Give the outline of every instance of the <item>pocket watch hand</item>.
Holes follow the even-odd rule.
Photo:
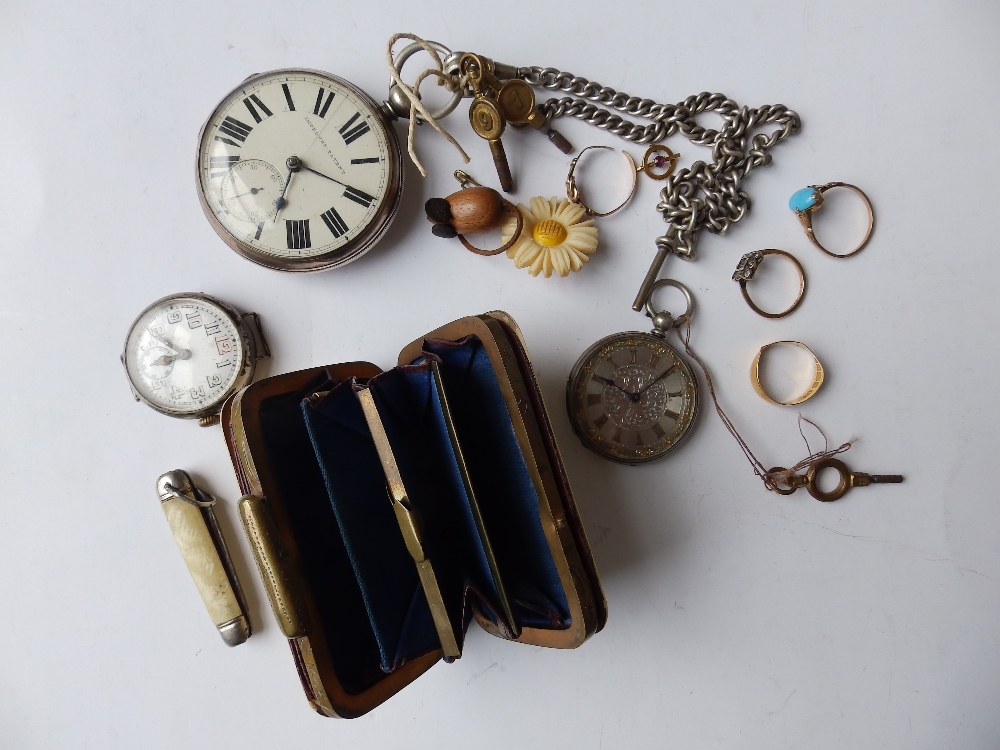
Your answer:
[[[347,184],[327,175],[317,171],[309,167],[302,165],[302,169],[309,172],[326,179],[336,183],[344,187],[349,187]]]
[[[620,386],[612,379],[600,376],[595,374],[594,377],[601,382],[603,382],[607,385],[615,388],[631,398],[633,394],[630,393]]]
[[[280,195],[275,201],[275,212],[274,221],[277,222],[278,215],[283,208],[288,203],[284,197],[285,193],[286,192],[291,178],[292,173],[290,170],[285,181]]]
[[[275,202],[275,214],[274,221],[277,222],[278,215],[283,208],[288,203],[284,197],[290,182],[293,173],[297,172],[301,167],[301,160],[296,156],[291,156],[286,159],[286,165],[288,172],[281,193]]]
[[[249,191],[233,196],[234,199],[242,197],[249,194],[255,195],[264,188],[251,188]]]
[[[676,365],[669,368],[659,375],[652,381],[638,390],[635,394],[629,394],[633,397],[632,400],[637,402],[643,393],[660,380],[665,377],[676,369]]]

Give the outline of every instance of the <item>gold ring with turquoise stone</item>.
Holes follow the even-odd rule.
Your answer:
[[[789,207],[798,217],[810,241],[823,252],[833,257],[840,258],[850,257],[861,251],[868,243],[873,232],[875,221],[873,207],[869,198],[861,189],[851,184],[840,182],[832,182],[821,185],[814,185],[796,191],[789,199]],[[856,248],[846,253],[835,253],[824,247],[816,237],[812,225],[811,215],[823,204],[825,192],[834,188],[847,188],[858,194],[864,202],[868,215],[868,226],[863,239]]]

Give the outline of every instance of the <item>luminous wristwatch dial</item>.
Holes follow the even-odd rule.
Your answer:
[[[249,380],[255,356],[253,341],[238,314],[223,303],[203,295],[183,294],[162,298],[142,312],[133,324],[128,334],[122,359],[130,383],[137,398],[159,411],[176,417],[200,417],[216,412],[226,398]]]
[[[252,76],[226,97],[207,120],[200,137],[197,167],[199,193],[204,210],[214,228],[233,249],[254,262],[281,270],[319,270],[345,264],[363,254],[383,234],[396,212],[402,185],[400,150],[395,135],[378,106],[356,87],[332,75],[308,70],[283,70]]]
[[[697,382],[689,366],[672,347],[655,335],[636,332],[614,334],[596,343],[581,356],[570,375],[567,392],[567,405],[572,426],[585,445],[606,458],[625,463],[639,463],[661,457],[677,446],[689,432],[697,412]]]

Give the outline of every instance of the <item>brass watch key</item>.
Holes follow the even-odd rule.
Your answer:
[[[573,147],[565,137],[551,127],[547,118],[538,111],[535,106],[535,97],[530,85],[521,79],[511,79],[504,82],[497,93],[497,100],[508,122],[514,125],[530,125],[544,135],[565,154],[573,152]]]
[[[786,480],[770,483],[769,488],[783,495],[793,494],[799,487],[805,487],[811,496],[822,502],[828,502],[838,500],[852,488],[887,483],[902,483],[905,478],[900,475],[878,475],[851,471],[841,460],[830,457],[814,462],[805,475],[792,475]],[[820,472],[828,468],[838,473],[839,479],[837,487],[829,491],[822,490],[819,486],[818,479]],[[787,471],[781,467],[774,467],[767,473],[770,474]]]
[[[469,109],[470,122],[476,134],[488,141],[502,189],[507,192],[513,191],[513,180],[504,148],[500,138],[506,127],[506,119],[495,98],[502,85],[490,71],[487,63],[475,55],[467,54],[462,57],[460,64],[462,71],[467,75],[475,97]]]

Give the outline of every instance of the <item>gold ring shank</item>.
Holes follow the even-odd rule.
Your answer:
[[[818,392],[823,383],[825,374],[823,366],[818,358],[809,347],[798,341],[785,340],[773,342],[762,347],[754,358],[751,368],[751,378],[754,389],[762,398],[770,403],[778,405],[797,405],[806,401]],[[812,382],[801,395],[794,399],[787,401],[783,401],[776,399],[766,392],[760,377],[761,361],[765,352],[769,349],[782,344],[793,345],[806,351],[813,359],[815,368]]]
[[[840,258],[847,258],[857,254],[867,245],[873,233],[875,222],[874,212],[872,204],[866,193],[854,185],[842,182],[832,182],[814,187],[821,195],[827,191],[836,188],[846,188],[853,191],[861,197],[866,207],[868,215],[868,226],[864,237],[858,246],[852,251],[845,253],[836,253],[824,247],[815,235],[812,225],[811,214],[821,206],[821,203],[797,214],[810,241],[819,249],[831,257]]]
[[[794,265],[798,273],[800,281],[799,290],[796,298],[790,307],[781,312],[771,313],[763,310],[754,303],[747,289],[747,279],[740,279],[739,284],[744,298],[750,308],[758,314],[766,318],[773,319],[783,318],[792,313],[803,301],[806,288],[806,279],[803,267],[800,263],[791,253],[778,249],[765,249],[760,252],[765,257],[769,255],[780,255],[788,258]]]
[[[481,249],[471,244],[464,235],[458,234],[457,236],[465,248],[471,252],[484,256],[493,256],[501,253],[509,249],[519,238],[523,230],[524,220],[522,213],[515,205],[504,199],[502,202],[505,210],[510,214],[516,217],[517,224],[514,233],[510,240],[499,247],[495,249],[489,250]]]
[[[641,168],[637,168],[631,155],[626,151],[621,151],[629,162],[632,183],[628,193],[620,205],[606,212],[599,212],[589,207],[584,201],[575,176],[575,170],[580,159],[590,149],[614,150],[611,146],[594,145],[584,148],[571,162],[566,181],[567,197],[570,202],[580,205],[589,217],[607,217],[619,211],[627,205],[635,193],[637,186],[637,175]]]

